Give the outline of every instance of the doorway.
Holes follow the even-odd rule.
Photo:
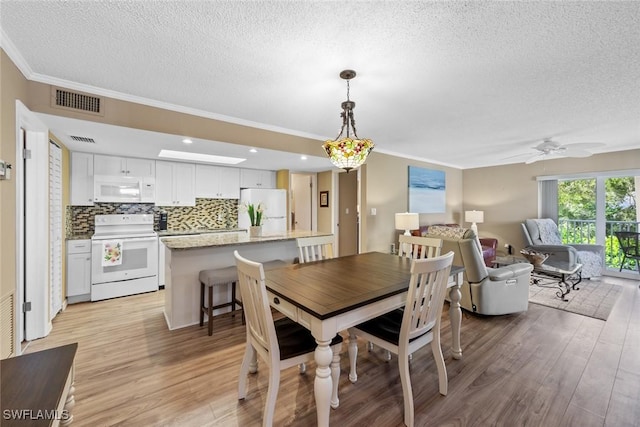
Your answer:
[[[317,220],[315,217],[315,202],[316,174],[295,173],[291,173],[291,192],[292,196],[291,205],[291,230],[300,230],[311,231],[317,229]]]
[[[359,223],[358,200],[358,170],[351,173],[339,173],[338,176],[338,212],[339,239],[338,252],[340,256],[353,255],[359,253]]]

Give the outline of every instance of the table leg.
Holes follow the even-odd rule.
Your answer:
[[[460,302],[461,297],[460,286],[462,280],[461,276],[456,278],[457,284],[449,289],[450,304],[450,308],[449,312],[452,331],[452,355],[454,359],[461,359],[462,355],[462,351],[460,341],[461,320],[462,316]]]
[[[316,371],[316,375],[314,383],[314,391],[317,414],[317,427],[329,427],[330,404],[332,392],[332,382],[330,365],[333,358],[333,353],[330,346],[331,340],[321,341],[316,339],[317,346],[314,355],[315,361],[317,366]]]

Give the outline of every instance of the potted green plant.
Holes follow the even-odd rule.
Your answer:
[[[252,203],[246,204],[246,209],[250,219],[251,225],[249,232],[251,237],[261,236],[262,232],[261,221],[262,223],[262,215],[265,209],[261,202],[256,205]]]

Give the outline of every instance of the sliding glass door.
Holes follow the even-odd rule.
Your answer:
[[[605,256],[606,274],[617,275],[634,278],[638,277],[635,262],[628,260],[623,263],[623,257],[618,240],[615,233],[621,231],[639,231],[640,215],[637,205],[637,193],[636,189],[640,187],[640,176],[635,176],[622,174],[618,176],[604,175],[589,177],[558,179],[557,192],[558,224],[564,242],[569,243],[592,244],[600,244],[605,245]]]

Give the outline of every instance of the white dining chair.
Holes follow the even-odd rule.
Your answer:
[[[446,368],[440,344],[440,320],[449,276],[454,255],[452,251],[442,256],[431,258],[412,260],[411,277],[405,307],[382,315],[349,329],[350,335],[350,344],[359,336],[397,355],[404,402],[404,421],[407,426],[414,427],[414,405],[409,366],[409,355],[430,343],[438,372],[439,392],[443,395],[447,395],[448,383]],[[352,371],[356,370],[357,346],[349,346],[349,357]],[[357,379],[357,373],[351,372],[349,376]]]
[[[440,256],[443,243],[442,239],[430,237],[406,235],[399,235],[399,256],[412,259],[419,259],[430,258]],[[367,347],[369,351],[372,351],[374,344],[369,341]],[[387,362],[391,360],[391,353],[387,350],[386,357]]]
[[[258,368],[257,355],[269,366],[269,383],[263,418],[263,427],[272,426],[280,379],[280,371],[302,363],[314,360],[316,341],[310,332],[302,326],[286,317],[274,322],[267,295],[263,265],[246,259],[239,255],[238,251],[234,251],[238,273],[238,280],[246,322],[246,348],[241,367],[238,388],[238,398],[241,400],[246,398],[246,380],[249,372],[256,373]],[[331,343],[333,358],[330,366],[333,385],[331,403],[333,407],[338,407],[338,386],[340,371],[340,354],[343,338],[337,334]]]
[[[335,237],[332,234],[327,236],[319,236],[299,238],[296,239],[296,243],[299,251],[299,262],[302,263],[333,258],[333,245]]]
[[[440,255],[443,242],[442,239],[429,237],[406,235],[399,235],[399,250],[398,252],[399,256],[414,259],[418,259],[431,258]]]

